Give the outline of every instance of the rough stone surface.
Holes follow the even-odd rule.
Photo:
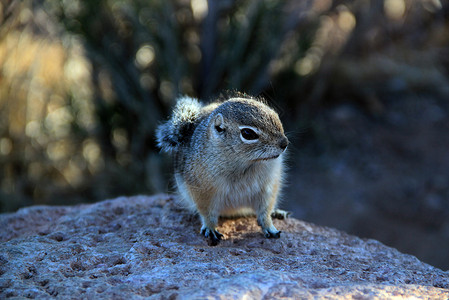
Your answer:
[[[24,208],[15,213],[0,215],[0,298],[16,297],[41,298],[149,298],[216,298],[230,299],[248,296],[252,298],[351,298],[363,299],[400,297],[435,298],[449,298],[449,273],[421,262],[415,257],[401,253],[374,240],[364,240],[333,229],[318,226],[293,219],[275,221],[275,226],[283,232],[280,239],[273,240],[264,238],[254,218],[220,220],[219,230],[226,238],[216,247],[209,247],[199,233],[199,219],[179,207],[171,196],[160,195],[152,197],[140,196],[110,200],[94,204],[69,207],[53,207],[39,206]]]

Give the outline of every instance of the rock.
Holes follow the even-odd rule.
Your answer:
[[[449,273],[421,262],[415,257],[401,253],[374,240],[364,240],[333,229],[318,226],[291,218],[286,220],[275,220],[275,225],[282,233],[280,240],[265,239],[254,218],[245,218],[220,220],[219,230],[226,237],[217,247],[209,247],[206,240],[199,234],[200,223],[197,217],[180,208],[172,196],[158,195],[153,197],[139,196],[105,201],[90,205],[55,207],[37,206],[24,208],[15,213],[0,215],[0,298],[47,298],[52,297],[77,299],[120,298],[192,298],[219,297],[225,299],[249,297],[258,298],[388,298],[395,296],[425,298],[449,298]]]

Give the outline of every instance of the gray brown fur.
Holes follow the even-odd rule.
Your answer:
[[[210,238],[212,245],[216,245],[222,236],[216,229],[219,216],[225,216],[255,213],[259,224],[267,238],[279,238],[280,232],[273,226],[271,214],[285,216],[285,212],[275,210],[283,177],[283,154],[288,144],[282,125],[276,112],[260,101],[246,98],[233,98],[221,103],[213,103],[206,106],[194,99],[186,97],[179,99],[170,120],[158,127],[156,134],[159,148],[173,155],[175,166],[175,177],[178,190],[182,198],[188,202],[200,214],[202,222],[201,233]]]

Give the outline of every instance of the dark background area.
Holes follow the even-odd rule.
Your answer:
[[[160,154],[155,144],[154,129],[168,116],[177,96],[186,94],[207,101],[238,91],[265,98],[279,113],[292,144],[289,148],[289,173],[282,206],[294,212],[295,217],[323,225],[335,227],[365,238],[374,238],[445,270],[449,269],[449,9],[448,2],[438,0],[292,1],[239,1],[173,0],[95,1],[5,0],[0,3],[0,212],[11,212],[28,205],[63,205],[97,201],[118,196],[172,191],[170,161]]]

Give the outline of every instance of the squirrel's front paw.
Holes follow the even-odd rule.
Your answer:
[[[267,229],[263,229],[264,236],[267,238],[280,238],[281,231],[275,230],[277,229],[273,230]]]
[[[216,246],[223,237],[223,235],[216,230],[215,229],[203,228],[201,230],[201,234],[203,235],[207,238],[209,238],[209,245],[212,246]]]

